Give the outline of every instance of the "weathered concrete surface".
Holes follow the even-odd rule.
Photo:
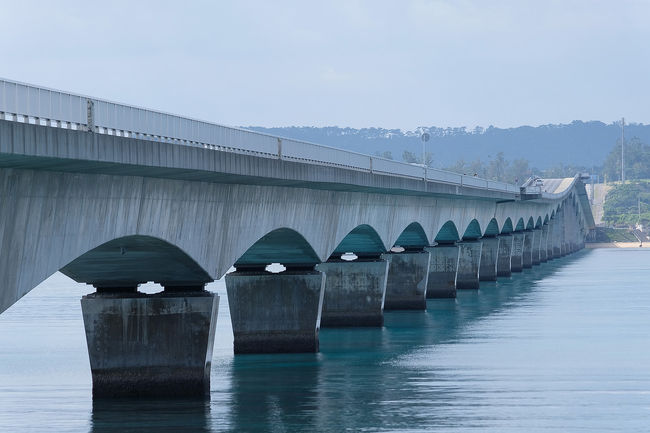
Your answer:
[[[459,255],[458,270],[456,280],[456,286],[457,290],[468,289],[479,289],[479,274],[482,246],[482,241],[464,241],[459,244]]]
[[[417,252],[388,253],[381,256],[389,260],[389,266],[384,307],[385,310],[426,310],[426,296],[430,257],[428,252],[424,251]]]
[[[480,263],[479,278],[480,281],[497,281],[497,265],[499,253],[499,247],[500,241],[499,237],[485,237],[480,240],[482,244]]]
[[[425,249],[430,254],[429,273],[427,283],[426,298],[456,298],[456,276],[458,267],[459,255],[459,249],[458,245],[452,244],[441,244]]]
[[[94,294],[84,296],[81,302],[93,382],[93,397],[115,396],[202,396],[209,392],[211,360],[219,300],[218,296],[208,292],[193,292],[195,293],[145,295],[140,293]]]
[[[542,263],[547,262],[548,258],[548,238],[549,228],[548,224],[544,224],[541,229],[540,250],[540,262]]]
[[[532,231],[533,236],[532,241],[532,257],[531,261],[533,266],[540,264],[540,254],[541,238],[542,234],[541,231],[541,227]]]
[[[354,326],[383,326],[383,312],[389,263],[385,260],[375,260],[371,261],[357,260],[354,261],[330,261],[318,265],[317,269],[326,274],[324,297],[321,318],[321,327]]]
[[[523,232],[516,232],[512,234],[513,238],[512,250],[511,261],[511,272],[522,272],[523,268],[524,242],[524,236],[525,236]]]
[[[152,281],[167,284],[204,283],[221,277],[252,245],[273,231],[282,228],[300,234],[306,245],[284,245],[282,251],[268,251],[280,255],[286,250],[312,248],[317,261],[324,262],[351,231],[362,225],[373,228],[386,249],[393,245],[407,226],[415,223],[422,228],[430,245],[449,222],[461,234],[473,223],[483,232],[494,219],[499,228],[508,220],[547,218],[562,204],[585,189],[579,181],[554,199],[519,201],[515,195],[504,197],[491,191],[347,169],[223,152],[214,150],[4,121],[0,122],[0,248],[11,253],[0,255],[0,275],[4,281],[0,293],[0,312],[7,308],[52,274],[63,268],[79,282],[95,281],[105,285],[120,284],[118,269],[127,262],[132,281]],[[580,200],[580,227],[585,227],[585,209]]]
[[[271,353],[316,352],[320,349],[318,338],[326,277],[322,271],[287,271],[276,274],[265,272],[234,272],[226,275],[226,285],[234,337],[234,350],[235,354],[252,353]]]
[[[497,266],[497,277],[510,277],[512,272],[511,269],[511,259],[513,243],[513,236],[508,234],[498,236],[500,239],[499,246]]]
[[[524,236],[522,256],[522,264],[523,268],[532,268],[532,261],[533,239],[533,232],[528,230],[524,232]]]

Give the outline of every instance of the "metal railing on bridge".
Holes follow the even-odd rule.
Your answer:
[[[9,120],[118,136],[136,138],[208,148],[220,151],[251,154],[263,157],[301,161],[314,164],[335,166],[373,173],[378,173],[518,194],[519,188],[513,185],[397,161],[326,146],[198,120],[162,112],[8,80],[0,78],[0,119]]]

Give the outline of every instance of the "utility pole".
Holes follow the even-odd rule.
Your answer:
[[[625,124],[624,117],[622,119],[621,128],[622,126],[621,135],[621,183],[625,183],[625,174],[624,153],[624,128]]]

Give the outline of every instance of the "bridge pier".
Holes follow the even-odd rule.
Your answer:
[[[487,237],[481,238],[480,242],[482,243],[480,262],[479,279],[481,281],[497,281],[497,265],[499,253],[499,248],[500,240],[498,236],[493,237]]]
[[[439,244],[433,247],[426,248],[430,255],[429,273],[428,278],[426,296],[428,298],[456,298],[456,277],[459,259],[459,246],[452,243],[449,244]]]
[[[514,236],[507,234],[499,235],[499,239],[500,239],[498,251],[497,270],[497,277],[510,277],[512,272],[511,269],[511,261],[513,242]]]
[[[533,238],[532,239],[532,265],[535,266],[540,264],[540,257],[541,235],[541,228],[537,228],[532,231]]]
[[[547,262],[548,258],[548,224],[544,224],[541,229],[540,250],[540,263]]]
[[[383,326],[383,312],[388,270],[388,261],[379,259],[372,260],[360,258],[354,261],[330,261],[317,265],[317,269],[326,274],[323,304],[321,316],[321,327]]]
[[[385,310],[426,310],[426,297],[430,258],[428,251],[406,251],[399,253],[388,253],[381,256],[389,260],[389,268],[386,286],[386,293],[384,307]]]
[[[219,300],[217,295],[193,287],[187,288],[177,287],[173,290],[151,295],[138,293],[135,286],[129,287],[102,289],[81,298],[81,304],[92,375],[94,397],[141,396],[167,397],[172,396],[203,396],[209,392],[211,360]]]
[[[532,268],[532,261],[533,239],[533,232],[529,230],[524,232],[524,236],[522,256],[522,267],[525,269]]]
[[[318,337],[326,277],[324,273],[313,269],[287,268],[285,272],[273,274],[260,269],[240,267],[237,271],[226,275],[226,284],[234,338],[234,354],[253,353],[283,353],[316,352],[320,349]]]
[[[562,256],[561,246],[562,242],[562,235],[563,227],[558,219],[554,222],[553,233],[553,257],[558,258]],[[556,215],[556,219],[558,217],[559,211]]]
[[[473,240],[471,241],[464,241],[459,244],[459,255],[458,270],[456,278],[456,286],[457,290],[466,289],[479,289],[479,274],[482,246],[482,241]]]
[[[525,236],[523,232],[515,232],[512,234],[513,238],[511,261],[511,272],[522,272],[523,268],[524,237]]]

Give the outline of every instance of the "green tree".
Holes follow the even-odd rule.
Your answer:
[[[650,178],[650,146],[643,143],[636,137],[625,143],[625,178],[631,180],[636,179],[645,179]],[[612,181],[620,180],[621,176],[621,146],[620,139],[612,150],[605,161],[603,170],[608,179]]]

